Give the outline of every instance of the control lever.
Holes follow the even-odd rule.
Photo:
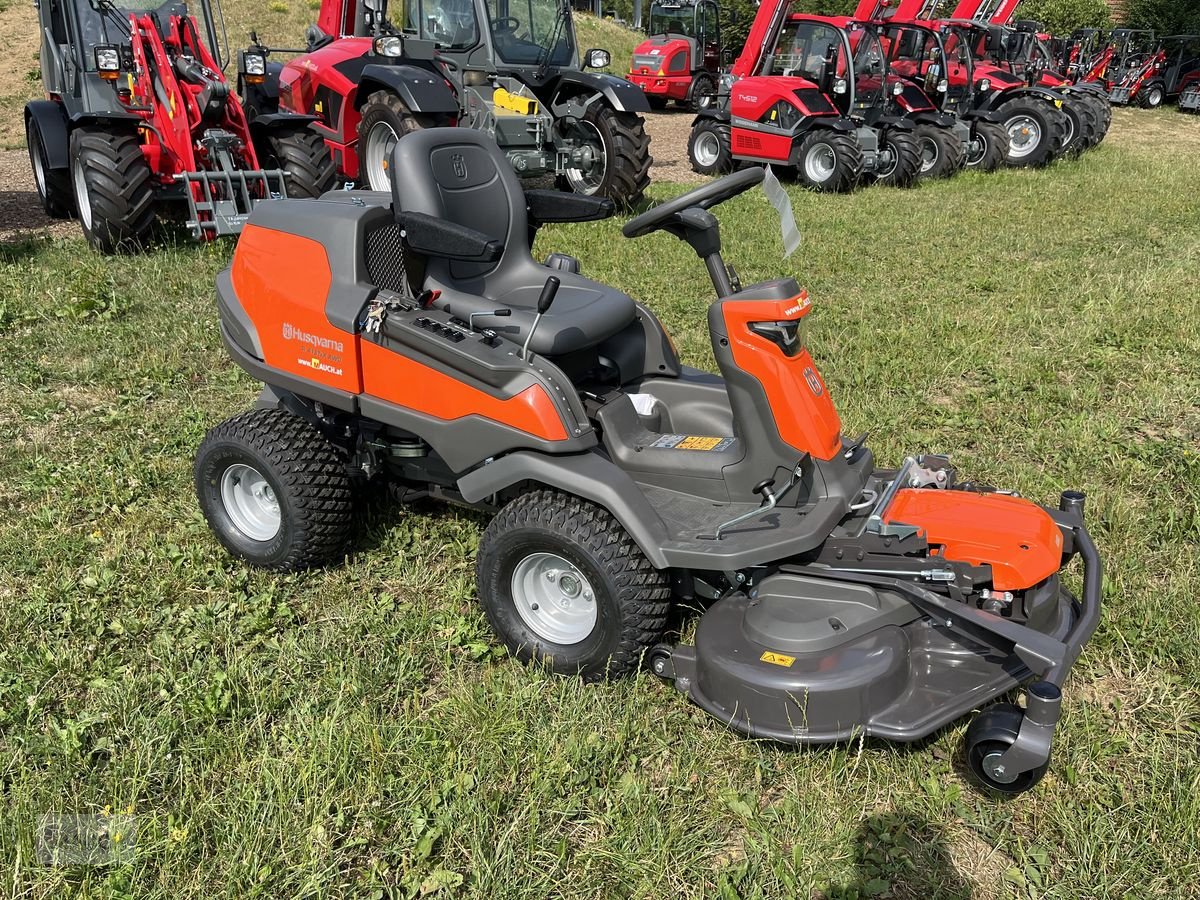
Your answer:
[[[741,523],[770,511],[776,507],[778,503],[800,480],[803,457],[796,464],[787,482],[777,494],[774,490],[774,479],[770,478],[762,480],[752,488],[752,493],[763,498],[762,504],[757,508],[742,514],[717,526],[715,534],[698,536],[703,540],[721,540],[722,533]]]
[[[512,313],[511,309],[507,308],[499,308],[494,310],[477,312],[469,314],[468,319],[468,328],[473,331],[475,330],[474,321],[477,317],[481,318],[486,317],[509,317]]]
[[[553,275],[548,277],[543,287],[537,303],[537,311],[521,350],[521,358],[528,361],[529,357],[529,346],[542,317],[550,308],[556,296],[561,283],[559,278]]]

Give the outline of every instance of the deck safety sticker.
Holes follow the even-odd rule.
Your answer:
[[[795,657],[771,651],[764,651],[760,657],[760,661],[784,667],[791,667],[794,663],[796,659]]]
[[[677,434],[667,434],[660,437],[648,446],[659,449],[686,450],[711,452],[725,450],[733,444],[735,439],[730,437],[701,436]]]

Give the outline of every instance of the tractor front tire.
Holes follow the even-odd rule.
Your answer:
[[[1061,153],[1068,129],[1066,116],[1048,102],[1025,98],[1016,98],[1003,104],[1000,108],[1008,138],[1008,146],[1005,162],[1010,167],[1041,167],[1050,163]]]
[[[731,148],[731,126],[727,123],[711,119],[705,119],[696,124],[689,135],[688,144],[688,155],[692,170],[703,175],[725,175],[733,171],[736,167]]]
[[[92,127],[81,127],[74,130],[70,144],[72,183],[76,210],[86,239],[100,253],[111,254],[141,249],[150,233],[155,218],[155,196],[152,174],[137,137],[133,132],[114,132]]]
[[[1096,112],[1097,122],[1097,130],[1094,144],[1097,145],[1103,141],[1110,128],[1112,120],[1112,106],[1107,96],[1092,93],[1086,96],[1090,99]]]
[[[961,141],[953,130],[928,124],[921,124],[915,129],[916,139],[919,145],[921,156],[920,174],[922,178],[942,179],[952,177],[962,167],[964,160],[964,149]]]
[[[619,112],[607,103],[599,101],[591,104],[575,129],[602,154],[604,164],[602,173],[598,177],[594,170],[568,169],[558,180],[558,188],[585,195],[607,197],[619,208],[632,210],[641,199],[650,183],[649,171],[652,161],[649,150],[650,138],[645,130],[644,119],[635,113]]]
[[[705,71],[695,77],[691,86],[689,100],[689,106],[691,110],[698,112],[715,106],[717,97],[717,84],[713,77]]]
[[[1009,142],[1007,131],[1001,124],[983,121],[975,123],[973,139],[981,145],[977,152],[967,154],[965,165],[971,170],[983,172],[992,172],[1004,165]]]
[[[55,170],[50,167],[40,128],[34,118],[30,117],[27,126],[27,145],[37,193],[43,209],[49,217],[57,219],[69,219],[75,211],[69,170]]]
[[[922,159],[920,147],[915,136],[911,133],[895,130],[888,132],[882,143],[884,148],[893,154],[893,163],[886,171],[877,173],[875,179],[876,183],[892,187],[905,188],[914,186],[919,181]]]
[[[310,423],[282,409],[256,408],[225,421],[208,432],[195,457],[194,480],[200,507],[218,539],[230,553],[257,566],[277,571],[294,571],[328,563],[342,556],[352,525],[352,485],[346,464],[334,445]]]
[[[358,153],[359,161],[358,182],[365,182],[371,190],[391,192],[392,187],[390,173],[391,153],[397,141],[407,133],[434,126],[437,122],[430,116],[413,114],[396,94],[386,90],[379,90],[370,94],[361,111],[361,119],[358,130]]]
[[[863,156],[861,148],[854,136],[825,129],[817,129],[806,135],[793,153],[793,165],[797,170],[800,182],[814,191],[826,193],[844,193],[852,191],[857,186],[863,171]]]
[[[334,187],[337,179],[337,170],[327,144],[322,137],[305,126],[284,128],[270,132],[264,140],[264,152],[260,154],[260,160],[264,168],[281,170],[285,173],[287,194],[289,198],[307,199],[316,198]]]
[[[666,573],[655,569],[626,531],[606,509],[580,498],[556,491],[536,490],[511,501],[494,517],[481,538],[476,565],[478,597],[495,632],[512,654],[523,661],[544,664],[557,674],[578,675],[588,682],[616,678],[636,670],[645,652],[660,639],[666,623],[671,594]]]
[[[1148,109],[1155,109],[1162,105],[1166,97],[1165,84],[1161,81],[1154,81],[1144,86],[1139,93],[1138,99],[1141,106]]]

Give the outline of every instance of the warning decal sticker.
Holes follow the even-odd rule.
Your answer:
[[[721,451],[726,449],[734,443],[734,437],[701,436],[677,434],[667,434],[660,437],[652,443],[649,447],[660,449],[703,451]]]
[[[764,651],[760,658],[761,661],[784,667],[791,667],[795,661],[795,657],[784,654],[771,651]]]

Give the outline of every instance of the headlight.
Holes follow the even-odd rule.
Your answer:
[[[944,79],[939,81],[937,85],[937,91],[941,93],[946,93],[948,90],[948,81]]]
[[[382,36],[374,39],[373,46],[373,51],[376,55],[391,58],[398,58],[402,56],[404,48],[402,38],[398,36]]]
[[[848,89],[847,81],[843,78],[839,78],[834,81],[832,89],[835,94],[845,94]]]
[[[114,45],[97,45],[94,49],[94,55],[97,69],[102,77],[115,78],[120,69],[120,54],[118,48]]]
[[[893,95],[898,96],[902,94],[904,90],[904,85],[900,82],[895,82],[892,86],[892,91]]]
[[[611,55],[608,50],[600,49],[589,49],[584,56],[586,68],[601,69],[608,67],[611,62]]]
[[[243,58],[242,74],[252,76],[265,76],[266,62],[265,57],[261,54],[253,51],[244,51]]]
[[[982,92],[987,92],[991,90],[991,84],[990,79],[986,78],[982,78],[978,83],[978,89]]]

